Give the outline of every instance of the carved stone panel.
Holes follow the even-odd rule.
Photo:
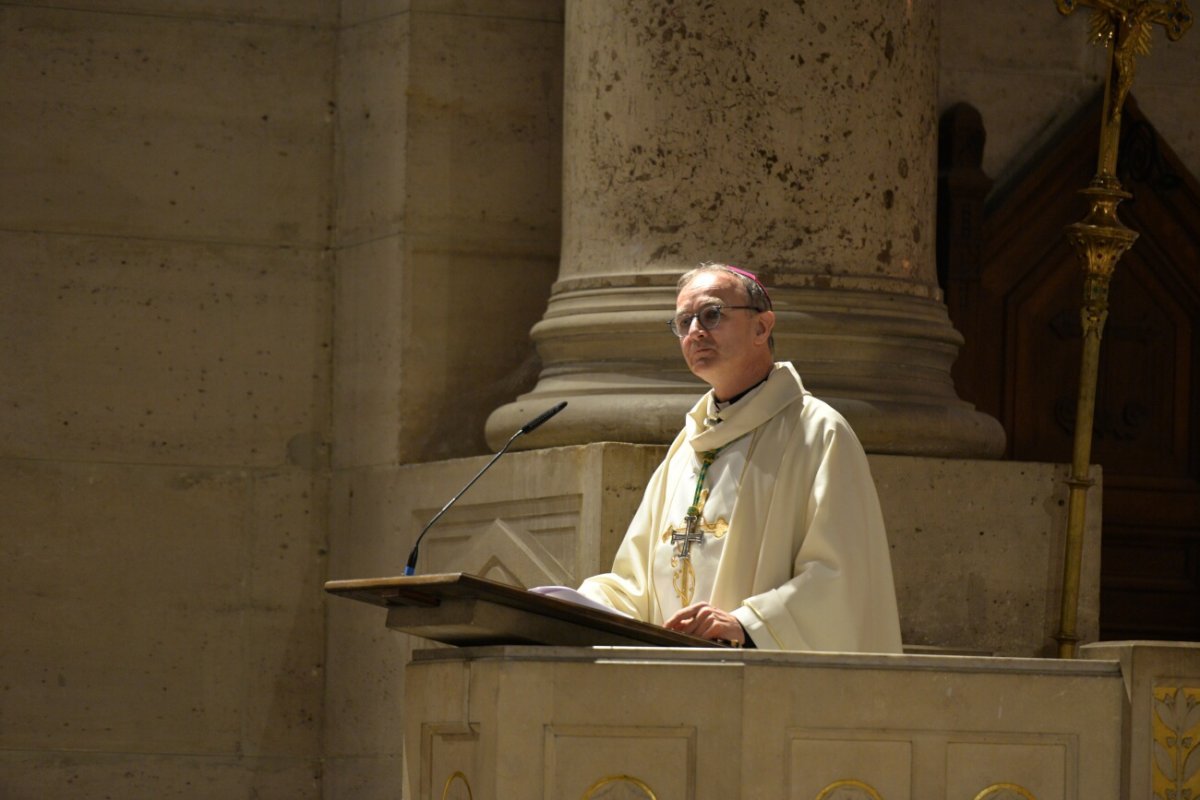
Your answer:
[[[668,798],[691,798],[695,796],[694,777],[696,766],[696,728],[692,726],[612,726],[567,724],[547,726],[545,734],[545,797],[587,800],[664,800]]]

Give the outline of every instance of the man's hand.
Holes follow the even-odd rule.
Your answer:
[[[741,647],[745,642],[745,633],[740,623],[732,614],[706,603],[697,603],[686,607],[677,612],[663,624],[668,629],[710,640],[723,640]]]

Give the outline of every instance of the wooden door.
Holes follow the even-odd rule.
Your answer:
[[[1143,638],[1200,641],[1200,241],[1200,188],[1129,98],[1124,117],[1119,171],[1122,184],[1135,195],[1118,209],[1123,222],[1141,235],[1118,265],[1110,287],[1109,314],[1102,341],[1092,459],[1103,467],[1101,635],[1104,639]],[[978,168],[984,133],[970,109],[954,108],[943,121],[939,224],[939,264],[951,318],[967,340],[953,372],[960,395],[1001,421],[1008,436],[1006,457],[1016,460],[1071,462],[1080,355],[1082,271],[1062,231],[1085,215],[1086,203],[1078,193],[1095,173],[1100,107],[1097,97],[1009,184],[984,197],[990,183]]]

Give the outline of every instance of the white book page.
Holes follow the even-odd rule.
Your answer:
[[[614,609],[593,600],[570,587],[553,585],[555,586],[540,586],[529,589],[530,592],[574,603],[586,607],[627,618],[634,619],[630,615]]]

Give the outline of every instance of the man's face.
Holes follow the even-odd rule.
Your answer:
[[[687,332],[680,340],[682,353],[691,372],[715,388],[730,377],[744,372],[763,357],[760,347],[764,347],[770,331],[763,318],[765,314],[749,310],[727,308],[734,306],[746,306],[750,304],[747,292],[735,277],[724,272],[701,272],[678,293],[675,314],[697,314],[705,305],[718,304],[726,307],[716,328],[710,331],[704,330],[698,320],[693,320]]]

